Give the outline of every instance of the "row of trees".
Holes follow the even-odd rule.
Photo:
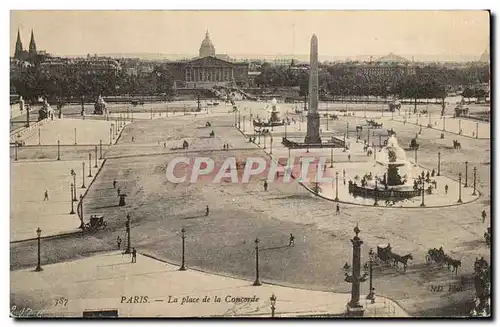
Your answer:
[[[130,95],[144,95],[163,94],[167,96],[173,96],[175,93],[173,86],[173,79],[169,71],[159,66],[154,69],[151,73],[139,76],[125,74],[124,72],[114,73],[81,73],[68,70],[56,73],[41,70],[33,66],[12,75],[10,79],[12,90],[28,101],[32,102],[36,101],[41,96],[45,97],[52,101],[56,99],[79,99],[83,96],[87,99],[93,99],[100,95],[108,96],[129,94]]]

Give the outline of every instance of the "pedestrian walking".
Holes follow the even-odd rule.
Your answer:
[[[206,205],[205,216],[208,216],[209,214],[209,207],[210,206]]]
[[[482,213],[482,221],[484,224],[487,215],[485,210],[483,210]]]
[[[44,195],[44,201],[48,201],[49,199],[48,191],[46,188]]]
[[[352,155],[348,154],[348,159],[349,163],[351,160],[351,156]]]
[[[113,180],[113,188],[116,189],[116,187],[117,181],[115,180]]]
[[[132,252],[132,261],[130,262],[135,263],[136,263],[136,258],[137,252],[135,248],[136,247],[133,247]]]
[[[445,194],[449,193],[448,192],[448,186],[446,183],[445,188]]]
[[[121,236],[118,236],[116,242],[117,240],[117,246],[118,250],[120,250],[122,241],[123,240],[119,237]]]
[[[336,214],[339,215],[340,213],[340,207],[338,203],[337,202],[336,209]]]
[[[264,181],[263,187],[264,185],[264,191],[267,191],[268,187],[268,185],[267,181]]]
[[[131,141],[134,142],[135,140],[134,136],[133,135]]]
[[[290,233],[289,242],[289,246],[294,246],[295,238],[292,233]]]

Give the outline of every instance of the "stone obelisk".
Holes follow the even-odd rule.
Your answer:
[[[309,109],[307,117],[307,133],[305,139],[305,143],[321,143],[320,132],[319,133],[320,125],[320,117],[318,111],[318,39],[314,33],[311,39],[310,62],[309,90]]]

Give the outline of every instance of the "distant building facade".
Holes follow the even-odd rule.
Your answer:
[[[217,55],[213,44],[207,31],[205,37],[200,46],[199,51],[199,56],[192,60],[171,62],[166,64],[174,79],[176,87],[185,88],[211,88],[214,86],[238,86],[243,87],[248,86],[249,79],[248,74],[248,63],[238,62],[234,62],[226,55]]]

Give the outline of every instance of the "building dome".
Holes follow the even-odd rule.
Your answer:
[[[202,42],[199,51],[199,57],[204,57],[211,56],[215,57],[215,49],[209,36],[208,30],[207,30],[205,38]]]
[[[486,63],[490,61],[490,55],[488,50],[485,50],[485,51],[481,56],[479,60],[481,62]]]

